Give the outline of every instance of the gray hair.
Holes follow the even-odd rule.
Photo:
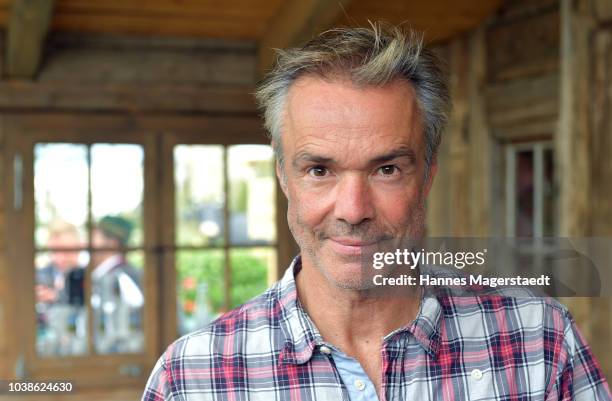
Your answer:
[[[338,28],[326,31],[300,48],[277,50],[278,57],[275,66],[266,76],[257,89],[255,94],[258,104],[264,115],[264,123],[274,147],[277,159],[282,169],[284,162],[281,139],[282,121],[285,111],[286,96],[292,84],[301,76],[312,75],[328,79],[348,77],[354,85],[361,86],[372,85],[381,86],[396,79],[404,79],[414,87],[420,113],[423,121],[426,148],[425,152],[426,176],[435,157],[441,140],[441,133],[446,124],[450,108],[450,100],[447,77],[437,56],[422,45],[422,36],[411,30],[406,32],[397,27],[380,23],[372,23],[370,28]]]

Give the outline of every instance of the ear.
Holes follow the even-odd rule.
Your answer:
[[[438,167],[437,163],[437,159],[438,158],[434,157],[431,164],[429,168],[429,173],[427,179],[427,180],[424,184],[424,194],[425,198],[427,197],[430,191],[434,181],[434,179],[437,173]]]
[[[275,164],[275,169],[277,178],[281,188],[286,198],[288,198],[288,192],[287,188],[286,179],[283,172],[279,162],[278,163],[278,159]]]

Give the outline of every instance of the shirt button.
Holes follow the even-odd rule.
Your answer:
[[[365,384],[362,380],[358,379],[356,379],[354,383],[355,386],[357,390],[362,391],[364,390],[366,386]]]
[[[324,345],[323,344],[320,348],[320,350],[323,354],[328,355],[330,355],[332,352],[330,348]]]
[[[482,371],[478,369],[473,369],[471,373],[471,377],[476,380],[480,380],[481,379],[483,375]]]

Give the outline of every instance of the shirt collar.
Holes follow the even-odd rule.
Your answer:
[[[315,347],[323,343],[322,338],[318,330],[300,303],[297,294],[297,290],[295,282],[295,277],[301,268],[301,259],[299,254],[292,262],[280,281],[279,292],[279,298],[281,306],[285,312],[281,326],[285,332],[286,342],[280,357],[282,363],[301,364],[305,363],[310,360]]]
[[[318,330],[300,303],[297,294],[295,278],[301,269],[301,259],[298,255],[285,272],[279,283],[278,292],[278,298],[283,311],[281,326],[285,334],[286,341],[279,358],[281,363],[300,364],[308,362],[312,356],[314,349],[324,343]],[[384,341],[392,341],[398,337],[402,337],[406,334],[411,334],[431,357],[435,358],[439,349],[440,337],[440,322],[442,313],[440,304],[434,295],[423,292],[418,314],[414,321],[404,327],[394,331],[386,336]]]
[[[434,294],[423,292],[418,313],[415,319],[410,324],[387,335],[383,341],[390,342],[399,337],[400,338],[408,334],[412,335],[427,353],[431,357],[435,359],[439,350],[440,340],[440,329],[442,310],[440,303]]]

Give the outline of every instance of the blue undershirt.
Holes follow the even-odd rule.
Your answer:
[[[321,352],[331,356],[342,380],[349,394],[350,401],[379,401],[374,385],[367,375],[359,362],[355,359],[346,355],[339,349],[331,345],[327,344],[321,346]]]

